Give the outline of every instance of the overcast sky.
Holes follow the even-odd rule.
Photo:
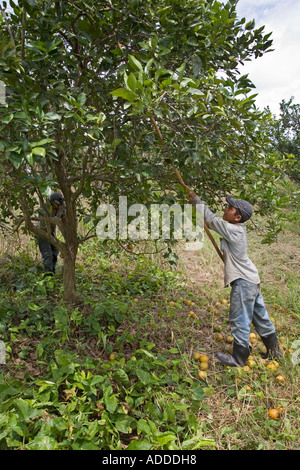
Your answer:
[[[279,115],[279,104],[283,99],[288,100],[294,95],[294,103],[300,104],[300,0],[239,0],[237,10],[239,18],[245,17],[248,21],[255,19],[257,28],[265,24],[265,34],[272,32],[273,46],[274,51],[266,54],[262,57],[246,63],[241,69],[242,74],[248,73],[250,79],[254,84],[259,95],[256,99],[257,106],[261,109],[269,105],[273,114]]]

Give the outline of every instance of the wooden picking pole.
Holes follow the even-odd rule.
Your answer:
[[[204,221],[204,227],[205,231],[212,243],[219,256],[224,263],[224,260],[223,255],[218,246],[214,238]],[[179,172],[176,168],[173,162],[172,163],[172,167],[180,184],[187,190],[190,190],[190,187],[185,184]],[[153,116],[150,116],[150,119],[153,124],[156,131],[162,144],[164,144],[164,140],[160,130]]]

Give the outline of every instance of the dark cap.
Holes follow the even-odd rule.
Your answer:
[[[53,192],[50,196],[49,200],[51,204],[62,204],[64,200],[64,198],[62,194],[58,192]]]
[[[247,201],[240,199],[236,199],[231,196],[227,195],[229,196],[226,196],[226,201],[232,206],[238,209],[239,209],[240,212],[242,216],[242,221],[244,222],[250,219],[253,213],[253,209],[251,204]]]

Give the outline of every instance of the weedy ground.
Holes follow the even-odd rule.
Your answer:
[[[207,239],[201,251],[187,251],[183,245],[177,247],[178,262],[176,268],[170,269],[163,258],[150,255],[136,256],[144,247],[135,245],[125,252],[115,245],[105,246],[95,239],[81,249],[77,264],[78,289],[82,300],[71,308],[61,301],[61,267],[53,278],[44,278],[37,249],[31,239],[5,236],[1,239],[0,286],[0,338],[6,345],[6,364],[0,367],[0,449],[164,449],[270,450],[274,449],[295,450],[300,448],[299,391],[300,336],[299,331],[300,309],[300,284],[299,194],[296,190],[295,202],[285,213],[284,230],[274,245],[263,245],[256,231],[249,231],[249,255],[260,271],[265,302],[277,330],[284,356],[279,362],[261,360],[262,344],[253,330],[249,340],[253,349],[249,363],[246,368],[224,368],[215,358],[217,350],[231,350],[230,329],[228,319],[230,290],[223,287],[223,266]],[[195,352],[207,357],[205,362],[195,359]],[[270,409],[276,410],[276,419],[271,419]]]

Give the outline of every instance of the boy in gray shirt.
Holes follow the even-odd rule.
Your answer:
[[[193,191],[189,191],[189,200],[193,205],[204,204],[204,221],[208,227],[221,235],[221,248],[224,260],[224,287],[231,285],[229,320],[234,341],[232,355],[218,352],[216,356],[221,363],[228,366],[244,366],[250,354],[249,339],[251,323],[253,323],[267,350],[264,358],[273,357],[278,357],[282,356],[274,326],[270,319],[261,294],[259,272],[248,256],[247,249],[247,236],[245,222],[251,218],[253,211],[251,204],[247,201],[227,196],[228,205],[225,209],[222,219],[216,216],[201,200]]]

